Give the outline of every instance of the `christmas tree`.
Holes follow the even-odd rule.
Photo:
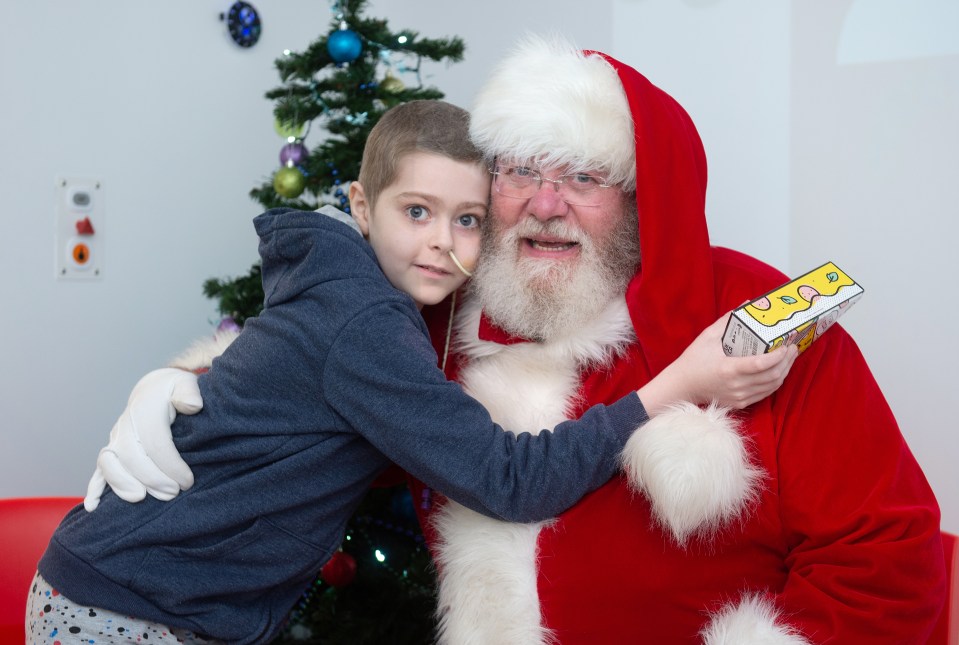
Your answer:
[[[363,17],[366,0],[343,0],[334,3],[330,32],[318,38],[301,53],[288,53],[275,62],[283,85],[267,92],[266,97],[274,101],[275,131],[286,140],[280,151],[280,164],[269,181],[251,191],[251,196],[266,208],[285,206],[311,211],[327,203],[349,212],[346,183],[358,175],[364,141],[381,114],[394,105],[413,99],[442,99],[443,93],[422,84],[421,65],[424,60],[456,62],[462,59],[464,44],[459,38],[425,39],[413,30],[391,31],[385,21]],[[423,644],[434,640],[435,577],[406,486],[372,488],[348,524],[345,541],[290,615],[288,626],[275,643]],[[230,279],[209,279],[204,285],[204,294],[217,300],[226,326],[239,326],[262,309],[263,297],[259,264],[254,264],[248,274]],[[324,129],[323,141],[310,151],[304,142],[313,127]]]
[[[362,15],[368,0],[334,0],[331,32],[318,38],[301,53],[289,52],[275,62],[283,85],[266,93],[266,97],[274,101],[275,130],[286,140],[279,153],[280,165],[269,180],[249,193],[266,209],[282,206],[310,211],[329,203],[349,213],[345,184],[358,176],[363,146],[371,128],[386,110],[399,103],[419,99],[438,99],[444,96],[439,90],[422,84],[421,66],[424,60],[455,62],[462,60],[464,45],[460,38],[434,39],[421,38],[414,30],[392,31],[385,20],[367,18]],[[255,263],[248,274],[231,279],[208,279],[203,286],[206,296],[219,300],[219,311],[241,326],[246,318],[260,313],[263,298],[259,266]],[[311,151],[304,142],[313,127],[324,128],[325,139]]]

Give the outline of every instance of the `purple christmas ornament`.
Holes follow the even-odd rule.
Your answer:
[[[282,166],[293,166],[300,165],[308,157],[309,153],[307,148],[302,142],[295,142],[284,145],[281,149],[279,158]]]
[[[231,316],[225,316],[220,322],[217,327],[216,333],[227,331],[232,332],[240,332],[240,327]]]

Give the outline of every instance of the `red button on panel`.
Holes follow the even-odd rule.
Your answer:
[[[75,225],[78,235],[93,235],[95,232],[92,224],[89,217],[86,217],[81,220],[77,220]]]

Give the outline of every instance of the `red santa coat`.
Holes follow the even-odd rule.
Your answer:
[[[925,643],[944,598],[944,574],[935,501],[854,341],[839,327],[823,336],[800,358],[780,392],[747,410],[741,431],[752,440],[753,456],[767,474],[758,502],[739,523],[680,548],[651,524],[648,498],[631,495],[623,478],[617,478],[561,516],[553,528],[540,533],[538,590],[545,624],[554,629],[561,643],[697,643],[712,614],[736,606],[752,621],[796,628],[809,643]],[[767,290],[753,281],[763,273],[743,274],[747,260],[719,250],[714,253],[719,299],[729,309],[744,300],[743,286],[753,282],[753,295]],[[610,375],[587,374],[583,388],[589,402],[605,401],[640,384],[631,365],[622,360]],[[761,607],[741,600],[751,594],[767,599],[780,616],[764,619]],[[753,640],[716,640],[720,642],[758,642]]]
[[[762,470],[762,479],[746,506],[685,532],[670,525],[682,504],[655,511],[670,483],[638,493],[626,476],[616,477],[551,523],[496,528],[494,520],[444,516],[451,505],[439,496],[421,509],[426,533],[440,559],[442,639],[450,643],[541,643],[553,639],[563,645],[641,643],[924,643],[944,602],[945,579],[936,500],[901,435],[894,418],[853,339],[837,324],[799,358],[781,390],[739,415],[741,435],[747,439],[749,464]],[[699,136],[683,108],[630,67],[600,53],[618,73],[633,115],[642,264],[624,296],[597,328],[575,331],[576,345],[594,343],[570,365],[554,365],[558,352],[540,343],[516,342],[468,307],[458,316],[458,352],[448,366],[506,427],[533,431],[639,388],[679,355],[698,333],[721,314],[783,283],[787,277],[754,259],[709,245],[705,216],[706,163]],[[712,452],[689,449],[668,456],[674,469],[713,461]],[[434,310],[434,337],[441,344],[445,334],[444,313]],[[590,355],[605,344],[619,348],[606,364]],[[460,551],[443,552],[451,542],[465,545]],[[625,324],[634,337],[624,340],[618,335]],[[526,391],[525,383],[549,381]],[[414,499],[427,499],[416,489]]]

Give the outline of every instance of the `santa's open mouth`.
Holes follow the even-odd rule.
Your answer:
[[[530,238],[525,238],[527,245],[536,250],[547,252],[559,252],[566,251],[578,246],[578,243],[573,241],[555,241]]]

